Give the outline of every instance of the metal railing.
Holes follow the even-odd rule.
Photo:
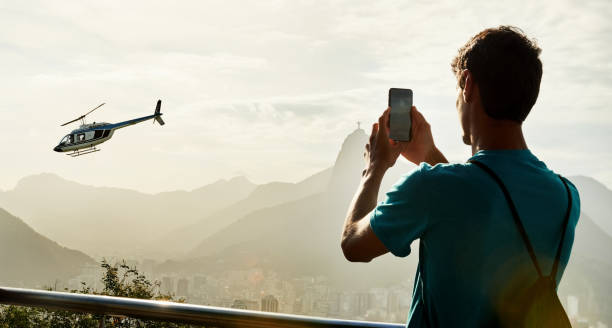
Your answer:
[[[254,327],[355,327],[390,328],[406,327],[405,325],[385,323],[335,319],[234,309],[170,302],[106,296],[82,294],[15,288],[0,287],[0,304],[40,307],[53,310],[61,310],[108,315],[119,315],[142,319],[204,325],[214,327],[242,327],[249,328]]]

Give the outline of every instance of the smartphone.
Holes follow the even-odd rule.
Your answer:
[[[413,97],[412,90],[410,89],[391,88],[389,91],[389,107],[391,107],[389,120],[390,128],[389,136],[392,140],[403,141],[411,141],[411,110],[413,102]]]

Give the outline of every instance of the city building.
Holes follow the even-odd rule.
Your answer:
[[[243,299],[236,299],[231,306],[231,308],[249,310],[258,310],[258,305],[260,304],[256,301]]]
[[[169,294],[173,294],[174,292],[174,279],[173,277],[165,276],[162,279],[161,285],[160,288],[163,294],[164,293]]]
[[[177,287],[177,296],[186,297],[189,295],[188,284],[188,280],[184,278],[182,278],[178,280]]]
[[[261,301],[261,309],[262,311],[271,312],[278,312],[279,303],[277,299],[272,295],[268,295],[264,297],[263,297]]]

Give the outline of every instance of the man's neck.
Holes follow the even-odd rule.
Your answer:
[[[491,120],[484,128],[473,132],[471,137],[472,155],[481,150],[496,150],[527,149],[527,145],[522,130],[522,126],[516,122],[508,121]]]

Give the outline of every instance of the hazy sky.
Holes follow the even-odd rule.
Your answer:
[[[440,1],[223,1],[0,1],[0,105],[2,152],[0,188],[8,189],[26,175],[49,171],[86,184],[126,187],[148,192],[178,189],[192,189],[221,178],[244,174],[257,184],[274,180],[296,181],[331,165],[345,136],[355,129],[358,119],[368,128],[386,106],[388,87],[412,88],[416,104],[431,124],[437,145],[454,161],[463,161],[470,156],[470,148],[463,145],[455,107],[456,83],[448,65],[459,47],[482,28],[504,24],[516,25],[540,43],[544,72],[539,99],[524,126],[530,149],[557,172],[565,175],[582,174],[592,176],[612,187],[612,114],[608,106],[612,98],[612,6],[610,1]],[[108,104],[89,117],[89,121],[115,122],[151,114],[156,100],[163,99],[164,127],[148,122],[118,131],[97,153],[75,159],[51,150],[72,127],[58,126],[104,101]]]

